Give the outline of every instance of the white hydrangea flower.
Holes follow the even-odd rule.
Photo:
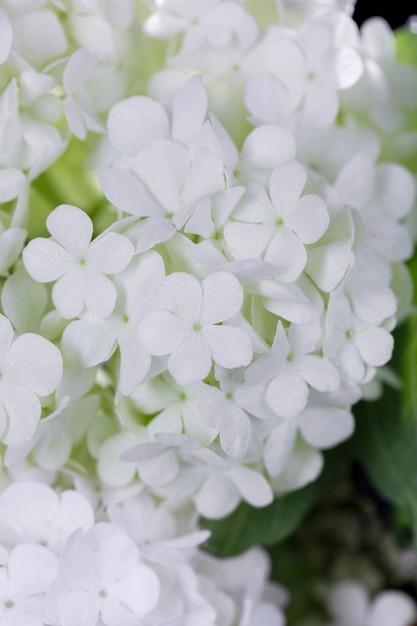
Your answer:
[[[184,272],[179,272],[169,275],[162,285],[158,293],[160,310],[148,314],[140,324],[138,329],[140,340],[150,353],[158,356],[169,355],[167,366],[174,379],[180,384],[191,384],[202,380],[209,374],[213,361],[223,367],[231,369],[249,364],[252,358],[252,345],[249,337],[240,329],[223,323],[239,313],[243,302],[243,290],[238,280],[230,272],[218,271],[207,276],[201,283],[193,276]]]
[[[246,193],[233,215],[237,222],[231,221],[225,226],[224,233],[226,243],[233,257],[237,259],[263,257],[265,261],[277,267],[277,278],[286,282],[293,282],[299,277],[305,266],[307,259],[305,244],[315,243],[325,232],[329,224],[329,215],[324,202],[318,195],[308,194],[300,197],[307,181],[307,176],[301,165],[294,161],[280,166],[272,171],[269,184],[269,197],[260,186],[248,186]]]
[[[116,301],[116,289],[107,275],[113,275],[123,270],[130,262],[133,252],[133,246],[127,238],[117,233],[103,233],[91,243],[93,225],[89,216],[80,209],[70,205],[60,205],[48,217],[46,223],[52,238],[36,238],[30,241],[23,252],[23,260],[28,273],[37,281],[46,283],[56,281],[52,293],[54,303],[61,316],[68,319],[81,315],[85,308],[99,315],[108,316],[113,311]]]
[[[6,559],[2,556],[0,568],[0,621],[3,626],[42,626],[50,623],[45,601],[46,595],[50,584],[57,574],[58,561],[56,555],[46,548],[36,544],[26,543],[17,546],[11,550]],[[0,547],[0,553],[5,549]]]
[[[33,435],[41,417],[41,406],[40,399],[52,393],[56,388],[61,378],[63,367],[61,354],[57,347],[39,335],[31,333],[26,333],[14,339],[12,326],[6,317],[0,316],[0,438],[6,445],[14,447],[27,443]]]
[[[53,489],[47,485],[40,483],[17,482],[10,485],[0,493],[0,543],[10,548],[25,543],[36,543],[44,546],[55,553],[59,553],[69,536],[80,527],[86,531],[94,525],[94,514],[90,504],[82,494],[73,490],[66,490],[59,494]]]
[[[109,626],[117,624],[133,624],[155,608],[159,600],[160,582],[153,569],[143,563],[137,547],[121,527],[110,523],[98,523],[83,535],[81,530],[74,533],[67,542],[59,557],[59,575],[48,589],[47,604],[53,620],[65,626],[77,626],[82,614],[85,626],[96,626],[99,622]]]

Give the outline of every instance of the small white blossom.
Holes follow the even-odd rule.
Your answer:
[[[71,318],[79,316],[85,308],[99,315],[105,316],[110,315],[114,308],[116,300],[116,289],[107,275],[115,274],[123,270],[130,262],[133,252],[133,246],[128,239],[117,233],[104,233],[91,243],[93,224],[89,216],[80,209],[70,205],[60,205],[48,217],[46,223],[52,238],[36,238],[30,241],[23,253],[23,259],[28,273],[37,281],[46,283],[56,281],[52,292],[53,302],[63,318]]]
[[[230,369],[250,364],[252,356],[252,348],[250,339],[243,331],[230,325],[219,325],[234,316],[240,311],[243,301],[243,290],[238,280],[230,272],[218,271],[208,276],[201,283],[192,275],[182,272],[169,275],[158,292],[160,310],[150,313],[139,325],[139,337],[148,351],[157,356],[169,355],[167,366],[174,379],[181,384],[191,384],[204,379],[208,375],[213,361],[223,367]]]

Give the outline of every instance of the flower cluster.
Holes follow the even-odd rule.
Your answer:
[[[93,625],[249,626],[284,625],[282,589],[273,603],[262,600],[268,569],[267,557],[257,548],[235,560],[220,562],[199,549],[208,534],[198,530],[198,515],[217,520],[233,512],[242,500],[254,507],[265,507],[277,496],[304,487],[321,473],[324,451],[349,438],[354,430],[352,407],[361,397],[376,397],[393,349],[392,329],[410,312],[412,288],[406,264],[414,249],[410,217],[416,201],[416,181],[407,164],[417,145],[411,122],[417,110],[417,70],[397,60],[393,33],[383,19],[371,19],[360,31],[351,18],[333,5],[311,2],[312,12],[292,12],[291,2],[277,2],[267,27],[263,26],[262,1],[253,10],[237,0],[155,0],[155,6],[133,1],[31,0],[16,3],[0,0],[0,271],[0,427],[2,491],[0,495],[0,618],[5,625],[78,624]],[[49,172],[70,169],[71,158],[77,164],[68,188]],[[53,206],[40,227],[36,208],[53,196]]]

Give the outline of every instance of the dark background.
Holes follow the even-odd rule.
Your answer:
[[[393,29],[404,25],[411,15],[417,15],[417,0],[357,0],[355,11],[353,16],[356,22],[360,25],[369,17],[378,16],[384,17],[390,24]]]

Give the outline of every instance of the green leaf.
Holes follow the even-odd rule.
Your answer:
[[[212,534],[204,548],[220,556],[230,556],[238,554],[255,544],[271,546],[283,541],[295,531],[317,503],[326,493],[336,478],[349,455],[349,447],[345,444],[326,453],[324,468],[318,479],[311,484],[300,490],[278,498],[269,506],[259,509],[255,509],[244,503],[231,515],[223,520],[217,521],[202,519],[201,522],[204,527],[210,530]]]
[[[351,445],[358,460],[365,469],[369,477],[380,494],[406,514],[414,531],[415,541],[417,541],[417,331],[417,315],[415,312],[396,332],[396,347],[394,360],[400,372],[403,383],[400,391],[390,388],[386,389],[381,401],[364,403],[358,406],[356,413],[356,432]]]

